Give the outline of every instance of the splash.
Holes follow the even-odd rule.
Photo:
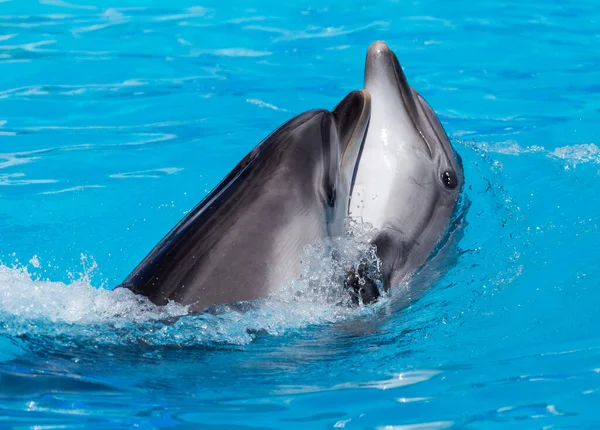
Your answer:
[[[536,145],[524,147],[512,139],[502,142],[488,143],[484,142],[480,142],[474,145],[487,153],[497,153],[507,155],[517,155],[531,153],[540,153],[545,155],[550,158],[562,160],[566,163],[565,167],[567,170],[580,164],[600,164],[600,149],[595,143],[567,145],[550,150],[542,146]]]
[[[378,265],[375,251],[368,241],[374,230],[368,225],[351,224],[348,235],[307,247],[302,255],[302,273],[300,279],[289,282],[268,297],[254,302],[215,306],[209,312],[198,315],[189,315],[187,307],[172,302],[164,306],[156,306],[144,297],[122,288],[111,290],[91,285],[90,275],[97,267],[94,262],[90,263],[82,256],[83,272],[67,283],[38,279],[28,272],[27,267],[15,267],[0,266],[0,335],[21,338],[46,337],[57,343],[67,345],[127,345],[136,344],[189,346],[196,345],[228,344],[241,345],[249,343],[262,334],[277,336],[312,325],[333,323],[372,312],[384,303],[385,299],[375,306],[357,308],[350,306],[350,296],[343,286],[343,280],[349,267],[359,261],[367,261],[374,266]]]
[[[574,167],[582,163],[587,163],[600,164],[600,148],[594,144],[579,144],[575,145],[560,147],[551,152],[550,156],[564,160],[568,163],[568,166]]]
[[[146,298],[136,295],[125,289],[109,290],[92,286],[89,279],[90,269],[80,278],[68,284],[46,280],[35,279],[28,271],[26,267],[14,267],[0,266],[0,314],[9,315],[26,319],[87,325],[120,319],[137,322],[141,322],[160,318],[181,316],[187,313],[186,307],[172,304],[162,307],[153,306]]]
[[[374,272],[379,272],[379,260],[376,255],[375,247],[368,242],[378,232],[368,223],[361,223],[354,220],[349,220],[346,235],[308,246],[301,255],[302,267],[302,272],[300,280],[288,282],[272,298],[288,303],[295,301],[303,301],[313,303],[323,302],[345,306],[351,305],[351,297],[345,289],[341,287],[350,268],[356,269],[358,263],[363,262]]]

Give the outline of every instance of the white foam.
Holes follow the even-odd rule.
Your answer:
[[[37,255],[34,255],[29,261],[29,262],[32,266],[36,268],[40,268],[41,266],[38,258]]]
[[[79,323],[83,325],[121,318],[138,322],[170,316],[186,315],[187,311],[183,306],[173,304],[160,309],[150,303],[147,299],[134,295],[131,291],[124,289],[110,290],[92,287],[87,274],[69,284],[34,279],[25,267],[9,267],[2,265],[0,269],[0,312],[23,318],[45,320],[53,322]]]
[[[569,145],[557,148],[551,151],[542,146],[534,145],[525,147],[513,140],[507,140],[507,141],[491,143],[483,142],[477,143],[476,147],[488,153],[498,153],[508,155],[517,155],[529,153],[541,153],[551,158],[563,160],[567,162],[567,167],[574,167],[580,164],[590,163],[593,164],[600,164],[600,147],[593,143]]]
[[[517,155],[525,153],[542,152],[547,152],[545,148],[541,146],[534,146],[524,147],[520,145],[520,144],[513,140],[508,140],[506,141],[490,143],[484,142],[478,144],[478,147],[486,152],[497,153],[508,155]]]
[[[551,156],[568,161],[571,165],[576,165],[580,163],[591,163],[600,164],[600,149],[597,145],[592,143],[593,144],[580,144],[556,148],[555,150],[550,153]]]
[[[162,345],[186,345],[219,343],[245,344],[253,341],[259,332],[277,336],[311,325],[333,323],[349,318],[374,312],[386,302],[384,298],[375,306],[356,308],[342,305],[351,300],[341,284],[350,261],[357,261],[361,258],[373,259],[373,249],[364,242],[370,230],[366,228],[349,237],[340,238],[333,243],[310,246],[302,256],[303,278],[298,281],[290,282],[269,297],[250,304],[242,312],[239,306],[221,306],[216,314],[189,315],[186,307],[172,302],[165,306],[156,306],[147,299],[123,288],[112,290],[97,288],[91,284],[89,275],[96,267],[95,263],[76,278],[68,283],[37,279],[24,267],[10,267],[0,264],[0,333],[15,336],[24,334],[50,337],[59,342],[80,342],[85,345],[140,343]],[[29,262],[35,267],[40,266],[37,256]],[[82,264],[87,262],[82,255]]]

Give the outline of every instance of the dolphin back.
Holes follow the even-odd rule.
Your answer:
[[[363,92],[353,92],[348,95],[334,112],[323,110],[308,111],[293,118],[274,131],[239,162],[235,168],[155,246],[120,286],[147,297],[156,305],[165,305],[171,300],[190,306],[190,311],[200,311],[212,305],[251,300],[264,297],[287,281],[300,275],[300,255],[305,246],[341,230],[347,211],[349,188],[345,181],[348,174],[344,169],[353,171],[366,131],[371,104]]]

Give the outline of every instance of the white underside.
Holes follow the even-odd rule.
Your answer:
[[[349,214],[351,218],[372,224],[378,230],[391,223],[410,226],[403,217],[410,216],[414,219],[414,206],[425,197],[419,191],[424,189],[417,184],[432,180],[430,176],[431,168],[421,138],[411,121],[400,99],[391,96],[385,88],[381,89],[370,89],[372,100],[371,121],[356,175],[350,202]],[[407,206],[413,206],[412,211],[407,211]]]

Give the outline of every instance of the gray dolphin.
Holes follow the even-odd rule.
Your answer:
[[[349,211],[349,217],[372,224],[379,231],[372,240],[381,263],[381,272],[384,290],[398,286],[406,277],[425,262],[447,230],[464,182],[462,163],[458,154],[454,151],[442,126],[430,106],[419,93],[410,87],[395,55],[383,41],[376,41],[369,47],[366,60],[364,87],[371,96],[371,115],[368,131],[353,181]],[[378,294],[374,289],[374,297],[363,297],[363,302],[375,299]]]
[[[252,300],[266,296],[287,281],[300,275],[300,255],[305,246],[325,237],[343,234],[347,215],[351,182],[370,116],[370,96],[364,91],[355,91],[346,96],[333,111],[315,110],[301,114],[282,125],[257,146],[230,172],[228,176],[176,225],[120,285],[146,297],[159,306],[171,300],[190,306],[190,311],[199,312],[213,305]]]

